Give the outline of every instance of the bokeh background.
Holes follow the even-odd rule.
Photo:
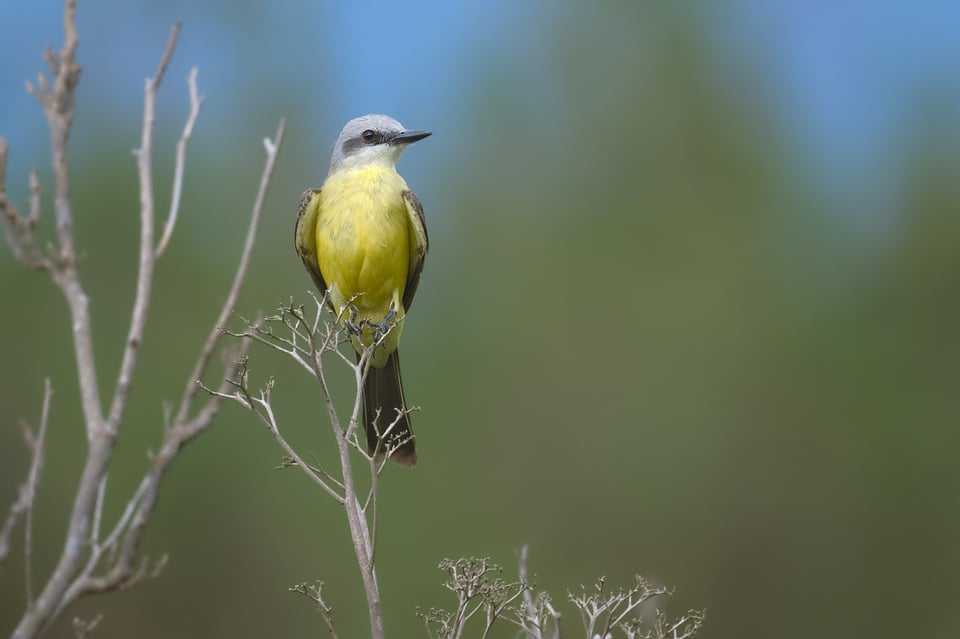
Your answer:
[[[436,135],[410,149],[399,168],[424,201],[433,245],[402,345],[407,397],[423,409],[415,418],[421,462],[414,472],[390,467],[383,483],[379,571],[389,636],[425,636],[414,608],[451,604],[436,566],[443,557],[490,556],[513,574],[516,548],[529,543],[531,570],[556,599],[600,575],[627,584],[635,571],[677,589],[666,609],[707,608],[706,637],[956,637],[960,632],[960,429],[960,10],[951,2],[537,2],[389,3],[81,2],[78,15],[83,71],[71,148],[73,209],[105,398],[112,390],[133,295],[138,217],[136,168],[144,78],[153,73],[172,22],[183,19],[184,31],[159,100],[155,159],[160,218],[168,205],[173,148],[187,110],[186,74],[195,65],[206,101],[190,145],[180,226],[160,266],[135,388],[108,485],[108,516],[119,512],[162,434],[164,401],[177,399],[235,268],[263,159],[261,140],[287,117],[287,133],[240,312],[246,315],[306,296],[311,284],[291,246],[297,196],[323,180],[335,134],[354,115],[381,111]],[[69,636],[69,618],[103,616],[96,637],[325,636],[311,602],[286,592],[293,583],[323,578],[344,638],[367,634],[367,619],[345,523],[339,510],[295,470],[277,471],[281,453],[270,435],[237,405],[226,405],[212,430],[187,448],[171,470],[143,545],[147,554],[171,556],[163,577],[129,591],[85,600],[68,612],[51,636]],[[0,252],[0,400],[0,504],[5,509],[29,466],[17,422],[38,420],[45,375],[55,386],[47,456],[35,517],[35,580],[43,581],[58,555],[84,448],[66,304],[45,275],[20,268],[5,245]],[[11,144],[8,191],[25,209],[29,168],[39,166],[45,190],[43,234],[51,233],[51,182],[44,117],[22,85],[43,68],[42,46],[62,43],[61,6],[52,0],[0,0],[0,132]],[[315,387],[289,362],[255,347],[250,357],[255,381],[276,376],[275,405],[286,432],[301,449],[328,456],[331,442]],[[13,628],[25,602],[19,547],[0,575],[0,632]]]

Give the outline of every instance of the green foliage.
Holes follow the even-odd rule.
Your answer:
[[[403,172],[424,203],[432,242],[418,296],[403,333],[405,392],[416,406],[421,463],[413,474],[390,469],[382,482],[380,561],[386,626],[395,636],[417,636],[421,622],[408,612],[431,597],[436,559],[474,551],[496,557],[529,538],[541,554],[539,582],[555,592],[609,565],[611,582],[629,583],[634,568],[682,585],[683,606],[708,606],[713,637],[822,635],[887,637],[956,635],[958,584],[948,565],[960,533],[957,409],[960,309],[960,200],[955,105],[931,113],[925,93],[897,119],[899,169],[883,174],[865,158],[862,189],[842,196],[822,189],[789,136],[793,105],[778,105],[762,63],[771,56],[761,36],[744,37],[749,59],[732,59],[711,40],[710,16],[669,3],[605,2],[548,8],[523,31],[525,46],[495,46],[492,32],[461,53],[456,86],[426,86],[415,68],[408,83],[424,111],[400,119],[437,130]],[[129,420],[116,454],[122,462],[107,492],[107,511],[116,513],[126,498],[112,488],[139,474],[163,427],[162,403],[180,392],[181,381],[229,282],[259,168],[259,141],[279,115],[288,115],[292,140],[281,156],[263,235],[240,307],[246,315],[311,287],[290,244],[297,195],[321,181],[338,121],[330,104],[356,113],[390,95],[348,96],[316,67],[346,57],[323,38],[302,38],[298,54],[279,58],[266,46],[213,68],[210,50],[183,48],[177,61],[201,66],[200,89],[208,98],[190,153],[179,231],[161,263]],[[363,636],[364,614],[347,583],[357,570],[339,526],[312,505],[313,489],[293,473],[277,473],[275,442],[238,407],[224,407],[217,422],[170,476],[144,550],[172,556],[163,578],[145,588],[106,597],[75,611],[86,619],[105,613],[95,637],[225,636],[305,635],[317,629],[317,615],[287,602],[280,587],[321,564],[345,636]],[[129,315],[135,258],[137,197],[129,151],[136,143],[138,109],[123,113],[93,87],[113,76],[85,65],[71,181],[84,282],[90,289],[98,366],[113,380]],[[66,498],[80,473],[77,451],[85,447],[72,380],[74,365],[63,303],[41,275],[23,270],[0,248],[3,354],[0,381],[7,425],[37,413],[45,375],[55,380],[49,457],[35,521],[36,574],[44,575],[61,545]],[[279,379],[273,399],[298,448],[331,458],[314,388],[279,358],[257,365]],[[0,508],[10,501],[28,466],[16,427],[0,427]],[[24,599],[15,558],[0,577],[0,630],[11,627]],[[237,42],[262,27],[236,11],[216,15],[215,45]],[[80,56],[119,55],[95,30],[111,22],[89,20]],[[251,68],[286,69],[277,78],[311,78],[265,91]],[[168,103],[186,105],[183,69],[170,68]],[[27,166],[10,165],[11,196],[25,202]],[[208,77],[243,76],[244,90],[208,87]],[[897,601],[910,615],[876,615],[877,601]],[[172,148],[177,117],[159,114]],[[196,18],[186,15],[185,44],[190,44]],[[158,169],[170,163],[158,135]],[[324,13],[318,30],[343,18]],[[816,615],[803,607],[817,593]],[[33,152],[15,146],[12,159]],[[67,621],[50,634],[71,632]]]

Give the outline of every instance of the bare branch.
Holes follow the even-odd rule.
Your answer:
[[[185,445],[210,426],[219,406],[220,396],[216,393],[191,420],[189,413],[197,380],[204,374],[221,335],[217,327],[232,311],[247,271],[262,212],[265,195],[269,185],[283,133],[283,122],[281,121],[276,142],[271,144],[261,184],[248,228],[247,241],[243,249],[235,278],[220,314],[198,358],[196,365],[186,386],[184,397],[171,427],[166,430],[159,452],[153,457],[151,465],[109,537],[101,545],[95,545],[91,556],[80,576],[72,585],[64,599],[66,605],[84,594],[129,587],[142,579],[152,577],[163,565],[163,558],[153,571],[148,572],[143,561],[137,568],[137,554],[143,533],[158,500],[161,481],[175,458]],[[93,572],[106,552],[115,550],[116,554],[106,574],[101,577],[92,577]],[[225,376],[220,388],[226,391],[226,380],[238,372],[235,365]],[[242,358],[248,345],[241,344],[238,355]]]
[[[534,597],[533,586],[527,569],[529,546],[523,545],[517,553],[518,575],[520,582],[530,586],[522,590],[523,602],[518,611],[516,620],[510,620],[527,632],[531,639],[544,639],[549,622],[552,621],[554,630],[551,639],[560,639],[560,623],[561,613],[554,608],[548,595],[541,593]]]
[[[505,611],[512,609],[512,605],[530,586],[522,580],[506,581],[499,577],[503,569],[486,558],[462,558],[457,560],[443,559],[438,567],[450,577],[443,585],[457,597],[456,610],[451,613],[434,608],[427,612],[417,611],[418,616],[423,618],[429,630],[431,624],[437,628],[440,637],[447,639],[459,639],[464,636],[467,623],[480,612],[484,613],[484,630],[480,637],[487,637],[496,621],[502,618]],[[522,629],[527,630],[527,626],[507,617]]]
[[[658,639],[688,639],[698,632],[704,623],[705,615],[704,611],[690,610],[687,613],[672,623],[666,621],[666,617],[662,614],[658,615],[657,621],[655,625]]]
[[[171,29],[165,49],[162,55],[156,71],[152,79],[154,85],[153,90],[155,94],[163,80],[177,43],[182,26],[182,21],[177,21]]]
[[[87,621],[78,617],[74,618],[72,623],[74,631],[74,635],[76,639],[85,639],[90,636],[97,627],[103,618],[103,614],[99,614],[91,620]]]
[[[58,56],[49,46],[43,53],[53,75],[52,86],[42,74],[38,76],[37,85],[28,84],[28,90],[44,109],[51,135],[51,153],[54,178],[54,205],[58,243],[53,261],[33,264],[51,271],[54,280],[63,292],[70,310],[83,411],[89,440],[101,426],[102,416],[99,391],[94,362],[88,305],[88,300],[80,282],[75,265],[76,254],[72,229],[72,214],[69,196],[69,171],[67,153],[67,144],[72,123],[76,89],[81,72],[75,58],[79,40],[75,24],[76,0],[65,0],[63,23],[65,40]],[[27,228],[31,230],[39,215],[39,181],[31,177],[31,213],[27,219]]]
[[[248,341],[257,341],[288,355],[312,374],[319,384],[321,398],[333,432],[340,464],[340,478],[332,483],[326,480],[327,472],[308,466],[282,436],[270,403],[271,380],[257,397],[248,389],[246,369],[234,382],[235,392],[219,396],[236,401],[249,410],[272,432],[286,455],[328,494],[336,494],[345,511],[367,599],[372,638],[381,639],[384,635],[380,596],[375,569],[375,543],[377,526],[376,485],[379,474],[394,449],[389,447],[370,455],[357,439],[362,403],[362,391],[375,343],[361,353],[356,365],[338,350],[342,330],[338,317],[328,323],[320,318],[329,312],[321,301],[317,299],[316,316],[308,319],[300,305],[281,305],[279,314],[257,323],[248,322],[244,333],[231,333]],[[323,358],[328,353],[344,362],[354,372],[355,396],[348,418],[341,419],[334,405],[324,372]],[[370,467],[372,487],[362,500],[357,492],[351,457],[355,447]],[[289,330],[289,337],[275,331],[275,325]],[[399,419],[398,415],[386,430],[393,428]]]
[[[203,389],[216,398],[229,399],[237,402],[252,412],[267,428],[271,432],[293,464],[300,468],[306,475],[338,503],[343,506],[345,500],[342,483],[334,479],[332,484],[325,478],[330,476],[323,471],[319,472],[304,461],[292,446],[288,443],[280,432],[270,399],[270,393],[273,384],[272,380],[267,383],[266,387],[254,395],[248,387],[248,373],[245,360],[240,362],[240,369],[236,379],[229,382],[238,389],[234,394],[228,394],[213,390],[208,388],[201,383]]]
[[[55,78],[52,87],[44,80],[38,81],[38,88],[32,91],[44,109],[51,134],[51,152],[55,183],[54,203],[58,241],[57,269],[50,270],[54,280],[64,293],[70,312],[81,397],[89,445],[88,455],[79,483],[62,553],[53,572],[32,608],[26,612],[12,635],[18,639],[34,636],[52,621],[51,614],[81,564],[98,486],[103,475],[112,450],[112,439],[93,436],[102,430],[102,413],[92,345],[88,299],[80,283],[75,265],[69,185],[67,143],[72,122],[75,91],[81,71],[75,60],[78,38],[75,26],[75,0],[66,0],[64,14],[65,41],[58,57],[50,51],[46,56]]]
[[[192,419],[188,419],[194,381],[204,374],[220,335],[217,328],[232,311],[249,264],[252,247],[283,130],[282,121],[275,141],[267,140],[268,162],[233,288],[199,358],[178,419],[165,432],[163,444],[124,511],[105,540],[99,540],[107,471],[117,433],[126,407],[147,316],[156,255],[154,243],[154,204],[151,155],[156,94],[174,51],[180,28],[179,24],[172,29],[155,75],[146,81],[141,145],[136,152],[140,182],[140,255],[135,298],[119,373],[107,420],[101,407],[90,327],[89,303],[76,268],[71,209],[68,194],[67,142],[73,115],[74,94],[80,71],[74,60],[78,41],[75,25],[75,0],[65,0],[65,43],[58,55],[49,49],[44,53],[54,78],[49,83],[43,75],[27,88],[42,105],[50,128],[55,184],[54,202],[58,243],[49,259],[41,255],[32,232],[40,215],[40,185],[35,173],[31,175],[30,211],[25,218],[6,198],[5,179],[7,144],[0,139],[0,217],[9,243],[20,260],[35,268],[46,268],[63,292],[70,309],[78,373],[89,449],[79,481],[62,553],[53,572],[33,606],[29,606],[13,634],[15,638],[33,637],[49,626],[66,607],[83,594],[128,586],[157,572],[164,560],[151,570],[145,559],[137,565],[137,551],[144,527],[154,509],[161,479],[175,456],[186,443],[209,426],[219,405],[219,398],[211,398]],[[182,188],[183,155],[200,103],[193,74],[191,78],[191,112],[179,146],[173,215],[175,219]],[[98,578],[92,575],[106,558],[107,572]],[[248,346],[242,343],[236,350],[241,356]]]
[[[58,564],[34,608],[27,610],[13,637],[28,637],[48,626],[73,599],[68,597],[84,591],[76,582],[87,578],[83,572],[85,545],[97,542],[89,537],[92,524],[99,521],[105,479],[122,415],[126,405],[146,320],[154,266],[152,168],[150,162],[156,92],[173,51],[179,28],[174,27],[154,78],[146,80],[141,146],[137,153],[140,179],[141,223],[140,262],[131,322],[108,419],[104,420],[100,401],[90,326],[88,299],[81,286],[75,264],[72,234],[72,217],[67,196],[68,169],[65,149],[69,125],[72,121],[73,95],[79,70],[73,62],[77,39],[75,25],[75,0],[67,0],[65,15],[66,44],[59,58],[51,54],[46,56],[57,79],[52,92],[39,97],[47,113],[53,141],[54,171],[57,185],[56,202],[62,269],[53,273],[68,300],[72,315],[78,370],[89,443],[88,455],[78,487],[65,545]],[[64,99],[57,97],[60,89],[69,90],[69,97]],[[74,68],[76,76],[63,80],[61,76]]]
[[[355,375],[355,390],[354,403],[346,430],[342,428],[323,370],[322,358],[323,350],[313,349],[314,372],[321,389],[321,394],[336,441],[345,489],[345,510],[368,604],[371,631],[373,639],[382,639],[384,635],[382,611],[378,584],[375,571],[375,541],[357,493],[350,455],[350,441],[359,424],[361,409],[363,384],[369,368],[371,355],[377,344],[373,344],[361,353],[357,365],[346,363],[353,368]],[[342,353],[334,348],[333,353],[342,357]],[[371,458],[375,464],[376,455]],[[329,337],[323,342],[329,343]],[[313,347],[315,338],[311,338]]]
[[[221,326],[225,325],[235,308],[240,291],[247,274],[261,219],[266,196],[276,164],[278,153],[282,144],[285,127],[285,119],[280,119],[273,141],[268,138],[264,140],[267,158],[261,178],[239,263],[232,284],[219,315],[201,350],[193,370],[188,379],[174,423],[186,423],[192,403],[197,391],[197,382],[203,375],[222,335]],[[219,402],[215,402],[211,410],[215,411]]]
[[[143,478],[134,495],[127,504],[123,512],[109,535],[103,542],[99,542],[99,535],[94,536],[91,545],[91,554],[77,579],[72,583],[62,599],[53,616],[57,618],[67,606],[85,592],[94,590],[90,577],[105,554],[114,552],[121,536],[126,530],[137,506],[139,505],[148,486],[147,478]]]
[[[181,198],[186,149],[194,125],[204,100],[203,96],[198,96],[196,80],[197,76],[197,68],[195,67],[191,70],[188,81],[190,100],[190,111],[182,134],[177,144],[172,196],[169,214],[160,240],[156,248],[155,258],[160,258],[171,238],[178,215]]]
[[[145,81],[144,110],[140,146],[134,153],[137,158],[140,189],[140,239],[139,264],[135,297],[124,351],[109,413],[103,428],[111,435],[116,436],[127,403],[148,313],[155,261],[154,236],[154,201],[152,159],[152,147],[157,93],[176,45],[180,29],[180,23],[176,23],[172,29],[155,75]]]
[[[32,569],[32,545],[33,509],[37,487],[43,463],[45,441],[52,391],[50,379],[46,377],[44,388],[44,396],[38,432],[33,442],[33,459],[28,477],[28,494],[25,527],[24,553],[25,557],[25,579],[27,606],[31,607],[34,603]]]
[[[51,392],[48,381],[39,433],[27,437],[34,451],[30,474],[0,533],[0,562],[8,553],[10,536],[17,522],[26,516],[25,536],[27,608],[12,637],[25,639],[42,633],[71,603],[84,594],[126,587],[157,574],[166,558],[152,566],[145,557],[138,561],[137,553],[142,534],[156,504],[161,478],[184,445],[211,425],[221,398],[212,396],[191,419],[191,404],[196,392],[195,381],[204,375],[221,335],[218,329],[232,313],[246,273],[284,128],[281,120],[275,140],[266,139],[267,161],[236,276],[219,317],[201,351],[176,418],[166,427],[160,452],[152,458],[144,477],[105,540],[100,539],[108,467],[129,395],[147,317],[156,258],[170,241],[181,199],[186,146],[203,100],[197,93],[195,68],[189,78],[191,108],[177,147],[171,209],[161,241],[154,246],[155,208],[151,155],[157,93],[173,55],[180,31],[180,24],[173,26],[154,76],[146,81],[140,146],[136,151],[140,191],[140,251],[136,291],[117,381],[106,418],[101,403],[90,325],[89,303],[77,269],[68,178],[67,145],[74,114],[75,92],[81,71],[75,60],[78,43],[75,0],[64,0],[64,44],[58,53],[49,48],[44,53],[52,78],[41,75],[27,88],[44,110],[50,131],[54,184],[54,208],[57,242],[45,256],[34,234],[41,213],[40,184],[36,170],[30,174],[29,210],[25,217],[6,197],[7,142],[0,138],[0,224],[15,256],[26,266],[46,270],[63,293],[69,307],[88,449],[76,492],[63,549],[55,567],[36,601],[33,597],[32,552],[32,509],[41,468]],[[99,620],[75,623],[77,636],[84,636],[96,627]],[[227,380],[237,372],[233,365],[219,384],[222,391],[229,389]],[[233,356],[242,357],[250,344],[241,343]],[[100,568],[106,570],[100,577],[93,574]]]
[[[63,23],[65,38],[64,44],[58,56],[48,47],[44,54],[54,78],[52,89],[42,75],[38,80],[39,91],[32,92],[44,108],[51,134],[51,141],[55,182],[55,207],[60,256],[67,264],[72,264],[75,258],[72,227],[72,214],[68,194],[69,190],[67,144],[72,124],[76,89],[81,71],[76,61],[76,53],[79,42],[75,19],[76,11],[76,0],[66,0]]]
[[[31,462],[26,481],[19,488],[17,501],[11,506],[0,533],[0,568],[9,552],[10,540],[13,530],[21,517],[25,518],[24,562],[26,597],[29,606],[33,604],[32,567],[32,515],[36,491],[43,465],[45,440],[52,394],[52,386],[49,378],[46,378],[44,388],[44,394],[39,425],[35,435],[25,425],[23,432],[25,442],[31,453]]]
[[[34,230],[39,217],[40,207],[40,185],[36,171],[31,172],[30,181],[30,210],[25,218],[13,203],[8,200],[6,192],[6,169],[9,145],[4,138],[0,137],[0,224],[2,224],[6,241],[17,260],[27,267],[43,271],[49,271],[54,267],[49,259],[42,254],[38,247],[34,234]]]
[[[31,193],[30,202],[30,207],[27,219],[27,224],[32,232],[39,220],[41,208],[41,191],[38,172],[35,168],[30,174],[29,183]]]
[[[327,479],[326,480],[342,491],[344,488],[342,482],[335,477],[329,472],[324,469],[317,459],[315,455],[313,455],[314,459],[314,463],[310,468]]]
[[[264,413],[257,412],[258,416],[262,415],[261,420],[266,424],[288,456],[290,456],[305,473],[326,492],[340,504],[344,505],[345,497],[332,487],[307,464],[303,462],[298,453],[289,445],[281,434],[269,399],[269,394],[261,392],[261,398],[254,398],[254,403],[262,407]]]
[[[318,604],[320,613],[323,618],[332,639],[337,639],[337,635],[332,615],[333,608],[327,604],[323,598],[322,591],[324,585],[324,581],[317,581],[314,585],[310,585],[305,582],[289,588],[289,591],[303,595]]]

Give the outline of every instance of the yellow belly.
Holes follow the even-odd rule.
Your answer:
[[[375,334],[369,323],[381,323],[393,310],[396,323],[373,358],[375,366],[384,364],[387,356],[396,349],[405,310],[401,305],[408,274],[410,257],[409,221],[405,202],[402,195],[407,186],[396,171],[380,166],[337,172],[328,178],[321,189],[316,226],[316,243],[319,269],[328,287],[331,302],[342,320],[350,320],[364,328],[360,339],[354,339],[354,345],[358,350],[372,343]]]

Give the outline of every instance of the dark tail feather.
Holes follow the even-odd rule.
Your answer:
[[[381,368],[369,367],[363,390],[363,420],[365,425],[368,445],[368,453],[373,454],[379,448],[378,457],[385,455],[388,449],[399,443],[399,447],[393,452],[392,459],[401,465],[411,467],[416,464],[417,458],[409,416],[405,413],[398,419],[398,411],[405,410],[398,353],[394,351],[389,357],[385,366]],[[390,428],[385,441],[380,444],[380,434]]]

